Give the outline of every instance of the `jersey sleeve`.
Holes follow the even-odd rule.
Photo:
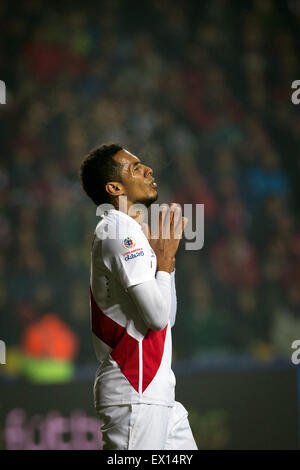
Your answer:
[[[171,274],[171,306],[170,321],[171,327],[173,327],[175,323],[176,318],[177,306],[176,283],[175,285],[175,269]]]
[[[166,272],[158,271],[156,275],[156,279],[133,286],[127,290],[135,302],[145,322],[148,326],[150,328],[157,331],[162,331],[168,323],[170,315],[171,305],[171,281],[170,274]]]
[[[127,289],[132,286],[151,280],[155,279],[155,274],[152,269],[151,264],[150,246],[147,239],[142,232],[128,224],[120,230],[117,237],[109,236],[102,241],[102,257],[105,265],[119,281],[124,288]]]

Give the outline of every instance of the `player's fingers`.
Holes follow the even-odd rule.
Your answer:
[[[188,222],[188,218],[186,217],[182,217],[182,230],[183,232]]]
[[[185,217],[182,217],[182,214],[180,210],[180,217],[177,224],[175,228],[175,237],[176,239],[180,239],[182,238],[182,234],[185,228],[188,221],[189,220]]]
[[[173,223],[174,217],[174,208],[172,211],[172,208],[168,206],[167,205],[163,214],[164,219],[163,220],[163,238],[166,239],[170,239],[170,237],[173,237],[173,229],[174,221]]]
[[[163,216],[161,208],[160,207],[159,211],[154,213],[154,216],[152,216],[151,223],[151,228],[150,233],[151,239],[161,239],[162,228],[163,220]],[[158,214],[158,218],[157,216]]]
[[[177,238],[181,238],[182,230],[182,211],[181,206],[177,206],[177,207],[174,213],[174,237]]]
[[[158,223],[156,217],[152,223],[154,223],[152,238],[159,239],[161,238],[162,226],[163,217],[161,211],[159,211],[158,216]],[[152,225],[151,226],[152,228]]]
[[[163,206],[159,213],[159,237],[161,238],[165,238],[165,227],[168,217],[168,207],[167,205],[163,205]]]
[[[174,211],[174,222],[175,226],[176,226],[180,223],[182,215],[182,210],[180,205],[176,205],[176,207]]]
[[[179,208],[177,204],[176,203],[172,203],[169,209],[169,218],[165,225],[169,222],[167,229],[170,230],[170,236],[173,237],[174,235],[174,227],[176,226],[178,217],[178,210]]]
[[[170,225],[173,229],[174,225],[174,213],[176,209],[173,205],[173,207],[171,206],[169,210],[170,224]]]
[[[151,233],[149,225],[145,223],[142,223],[142,229],[144,233],[148,240],[152,239],[151,238]]]

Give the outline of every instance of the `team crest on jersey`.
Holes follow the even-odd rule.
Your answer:
[[[132,237],[128,237],[124,239],[123,243],[126,248],[129,249],[133,248],[136,244],[136,243]]]

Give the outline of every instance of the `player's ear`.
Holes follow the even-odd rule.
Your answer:
[[[124,195],[124,188],[121,182],[107,182],[105,188],[109,195],[113,196],[117,196]]]

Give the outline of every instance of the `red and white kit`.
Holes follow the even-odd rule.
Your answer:
[[[100,364],[96,374],[94,385],[94,403],[100,417],[105,424],[102,428],[104,448],[113,449],[157,449],[172,448],[172,440],[170,436],[174,434],[175,426],[170,424],[174,419],[181,430],[183,447],[179,447],[181,439],[175,436],[173,441],[178,448],[197,449],[188,424],[186,409],[175,400],[175,377],[171,367],[172,351],[171,328],[175,322],[176,306],[175,273],[170,274],[163,271],[156,272],[156,256],[143,232],[142,227],[133,219],[121,211],[111,209],[101,214],[102,218],[96,227],[91,256],[91,280],[90,284],[91,308],[91,325],[95,353]],[[160,438],[157,426],[164,429]],[[162,321],[162,327],[153,329],[149,325],[161,325]],[[136,404],[156,406],[143,406],[136,408]],[[151,427],[150,421],[159,423]],[[161,419],[155,420],[153,414],[157,417],[161,415]],[[143,429],[141,422],[147,426]],[[176,421],[175,410],[178,416]]]

